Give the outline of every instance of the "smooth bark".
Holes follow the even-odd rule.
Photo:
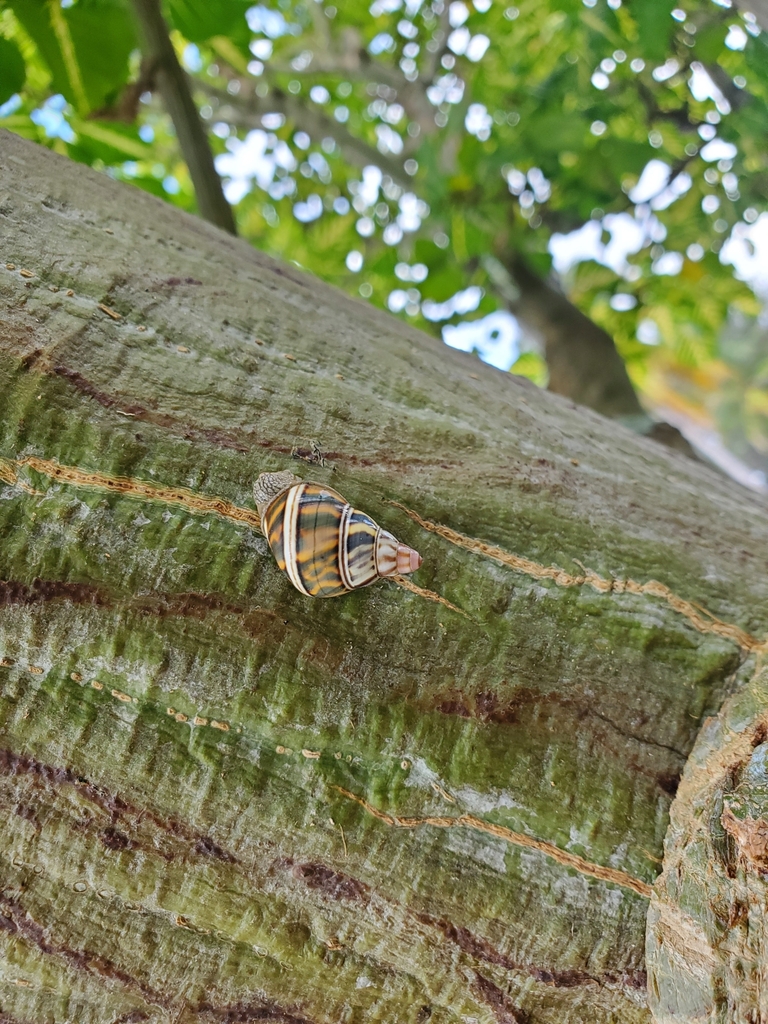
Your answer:
[[[7,134],[0,134],[0,803],[0,988],[4,1021],[351,1022],[649,1022],[644,956],[646,916],[677,781],[702,722],[749,673],[768,624],[768,523],[763,506],[720,476],[574,404],[480,363],[154,199]],[[255,523],[251,485],[261,471],[289,468],[331,485],[424,556],[414,593],[389,582],[328,602],[303,598],[279,572]],[[316,459],[314,440],[325,453],[326,466],[290,459],[294,446]]]

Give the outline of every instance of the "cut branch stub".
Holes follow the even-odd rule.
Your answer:
[[[768,667],[759,668],[745,687],[727,701],[718,716],[705,722],[689,759],[671,813],[665,845],[664,868],[655,886],[648,917],[646,953],[649,984],[649,1005],[658,1024],[745,1024],[766,1019],[768,1000],[762,981],[768,946],[768,734]]]

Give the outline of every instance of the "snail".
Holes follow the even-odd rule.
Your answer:
[[[292,584],[304,595],[322,597],[339,596],[373,583],[381,577],[412,573],[420,567],[423,559],[416,551],[398,542],[394,536],[380,527],[368,515],[354,508],[336,491],[322,484],[302,481],[289,471],[260,474],[254,486],[254,495],[264,533],[280,569],[286,572]]]

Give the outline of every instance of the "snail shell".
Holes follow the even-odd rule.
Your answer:
[[[368,515],[354,508],[338,493],[325,485],[303,482],[289,471],[261,474],[254,487],[254,494],[264,533],[280,569],[286,572],[296,589],[307,596],[334,597],[368,585],[381,577],[415,572],[423,562],[416,551],[398,542],[394,536],[377,525]]]

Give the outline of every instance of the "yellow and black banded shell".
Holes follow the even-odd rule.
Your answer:
[[[254,491],[264,533],[278,564],[298,590],[307,596],[330,597],[341,595],[374,582],[382,576],[414,572],[422,564],[421,556],[381,528],[366,514],[353,508],[340,494],[325,485],[303,482],[289,472],[262,474],[258,479]]]

